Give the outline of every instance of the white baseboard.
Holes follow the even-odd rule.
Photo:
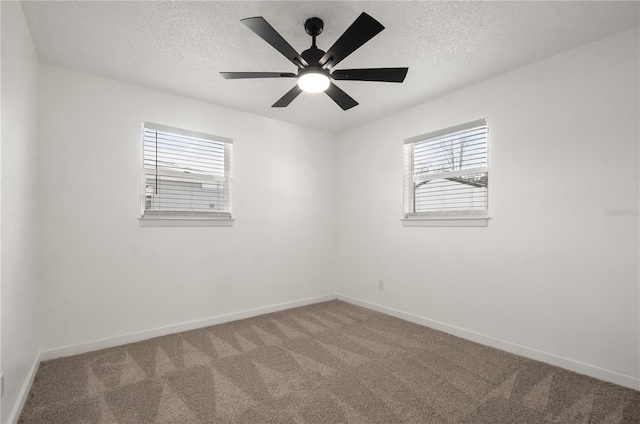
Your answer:
[[[13,424],[17,423],[18,419],[26,401],[37,371],[40,361],[40,353],[34,359],[34,361],[28,372],[27,377],[20,390],[17,401],[14,407],[9,416],[8,424]]]
[[[532,359],[540,361],[572,371],[640,391],[640,378],[624,374],[546,352],[482,334],[433,320],[354,298],[337,293],[337,299],[359,306],[380,312],[408,321],[438,330],[485,345]]]
[[[145,340],[152,338],[195,329],[252,317],[265,314],[327,301],[336,300],[336,295],[332,294],[273,305],[232,313],[217,316],[149,330],[78,344],[65,346],[46,350],[41,352],[40,359],[44,361],[60,357],[69,356]]]

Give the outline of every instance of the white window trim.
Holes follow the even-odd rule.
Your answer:
[[[141,227],[232,227],[235,220],[232,218],[222,218],[218,219],[208,218],[195,218],[161,217],[139,217],[139,222]]]
[[[141,190],[141,206],[140,215],[138,219],[141,227],[232,227],[234,220],[231,209],[229,216],[215,216],[205,217],[201,216],[177,215],[145,214],[145,195],[143,190],[146,185],[145,179],[144,156],[144,152],[142,155]],[[225,137],[212,135],[163,125],[149,122],[142,122],[141,127],[141,145],[144,145],[144,130],[145,128],[157,131],[173,133],[178,133],[185,136],[204,139],[222,143],[233,144],[233,139]],[[147,173],[153,173],[157,172],[158,175],[173,175],[172,171],[161,171],[147,170]],[[230,209],[232,206],[232,199],[233,193],[231,192],[229,197]],[[225,162],[231,159],[225,151]],[[233,174],[230,181],[233,182]],[[211,180],[217,180],[214,176]]]
[[[480,217],[470,217],[466,216],[452,217],[424,217],[420,216],[420,217],[402,219],[402,223],[404,227],[487,227],[490,219],[488,216]]]
[[[403,227],[487,227],[490,219],[487,205],[487,211],[450,212],[446,212],[430,214],[419,213],[413,214],[406,214],[403,209],[403,217],[401,220]],[[489,138],[489,126],[486,118],[473,121],[405,139],[403,145],[411,144],[432,138],[467,129],[471,127],[485,125],[487,126],[487,138]],[[445,173],[449,175],[463,175],[476,172],[488,172],[488,160],[487,166]],[[419,178],[420,182],[433,179],[443,175],[444,174],[430,174],[423,177]],[[409,164],[409,175],[413,175],[413,158]],[[487,145],[487,158],[489,155],[489,142]]]

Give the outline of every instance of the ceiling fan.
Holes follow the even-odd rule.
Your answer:
[[[291,46],[263,17],[254,17],[241,20],[241,22],[272,46],[298,67],[297,73],[273,72],[220,72],[225,79],[264,78],[297,78],[297,84],[271,107],[287,107],[302,91],[314,93],[324,92],[345,111],[359,104],[355,100],[334,84],[331,80],[344,80],[390,82],[402,83],[409,68],[377,68],[332,70],[336,65],[384,29],[380,23],[370,16],[363,12],[326,53],[316,46],[316,37],[322,33],[324,24],[320,18],[314,17],[307,20],[304,25],[305,30],[312,38],[312,46],[299,55]]]

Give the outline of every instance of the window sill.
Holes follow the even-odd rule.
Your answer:
[[[444,216],[440,217],[432,217],[408,218],[402,219],[403,227],[487,227],[488,225],[489,217],[472,217],[466,216],[462,217],[458,216],[454,217],[447,217]]]
[[[199,218],[189,218],[167,217],[162,218],[156,217],[139,217],[140,227],[232,227],[234,219],[221,219]]]

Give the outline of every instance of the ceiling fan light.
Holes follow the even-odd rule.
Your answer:
[[[303,91],[311,93],[317,93],[325,91],[329,87],[330,83],[330,79],[326,74],[317,72],[308,72],[299,76],[298,81],[298,85]]]

